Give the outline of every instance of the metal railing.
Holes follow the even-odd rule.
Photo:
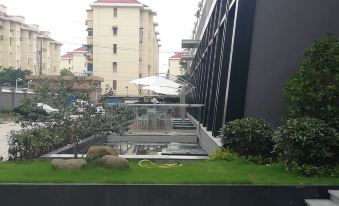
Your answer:
[[[133,123],[130,127],[130,133],[158,133],[163,134],[176,133],[174,134],[183,133],[195,133],[196,129],[194,125],[187,115],[187,110],[193,111],[199,114],[203,105],[197,104],[122,104],[121,106],[127,107],[132,109],[134,113],[134,119]]]

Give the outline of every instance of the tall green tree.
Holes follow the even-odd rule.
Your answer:
[[[31,75],[31,71],[16,70],[11,68],[7,69],[2,70],[4,71],[0,71],[0,86],[2,86],[8,84],[12,86],[15,86],[16,82],[16,79],[19,78],[23,80],[23,81],[18,81],[18,85],[22,86],[27,84],[27,82],[25,81],[25,76]]]
[[[326,122],[331,126],[339,130],[339,38],[329,34],[324,39],[316,40],[311,48],[307,49],[304,55],[304,60],[299,72],[292,77],[288,82],[284,90],[284,96],[288,106],[288,118],[308,117],[312,117],[320,119]]]

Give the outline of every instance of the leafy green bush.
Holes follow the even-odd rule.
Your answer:
[[[222,160],[231,161],[236,159],[237,155],[234,153],[233,153],[230,151],[223,148],[218,150],[217,150],[210,155],[209,156],[209,160],[213,161]]]
[[[44,128],[35,128],[33,129],[23,129],[20,131],[11,131],[8,139],[9,147],[9,160],[32,160],[59,148],[65,145],[64,138],[63,136],[52,131]]]
[[[288,106],[287,118],[312,117],[320,119],[339,131],[339,108],[338,104],[339,100],[339,38],[329,35],[323,39],[315,41],[312,47],[305,52],[304,57],[304,61],[299,72],[293,76],[292,80],[289,80],[284,90],[284,97]]]
[[[244,118],[246,119],[241,119],[230,122],[227,123],[222,130],[222,142],[224,147],[243,156],[260,156],[264,158],[264,159],[271,158],[271,152],[273,149],[273,143],[272,139],[273,133],[273,129],[266,122],[252,118]]]
[[[269,164],[273,163],[273,158],[269,157],[268,159],[267,157],[265,158],[260,155],[256,156],[245,156],[244,159],[249,162],[251,163],[258,164]]]
[[[337,132],[321,120],[313,118],[300,118],[298,119],[294,119],[288,120],[286,124],[277,129],[273,138],[276,144],[275,149],[280,159],[286,168],[290,170],[296,171],[304,175],[320,175],[329,174],[329,171],[334,171],[334,169],[339,162],[339,137]]]

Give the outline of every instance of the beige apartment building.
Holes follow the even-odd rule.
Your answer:
[[[181,67],[180,63],[183,52],[175,52],[175,55],[171,56],[169,59],[169,67],[168,74],[171,76],[176,76],[183,75],[184,73],[184,72],[181,68]]]
[[[39,26],[37,25],[25,23],[25,18],[21,16],[11,16],[6,13],[7,8],[3,5],[0,5],[0,69],[7,68],[11,68],[32,71],[32,75],[54,75],[59,74],[60,66],[60,49],[62,44],[52,39],[49,32],[39,31]]]
[[[79,76],[86,76],[87,74],[87,60],[85,56],[85,55],[87,52],[86,47],[84,46],[81,47],[76,49],[71,52],[66,52],[68,53],[62,56],[61,57],[61,69],[67,69],[71,71],[74,75]]]
[[[91,5],[91,9],[87,10],[87,19],[86,23],[88,32],[87,46],[88,72],[95,76],[104,77],[104,82],[101,86],[110,85],[116,92],[117,96],[144,96],[150,93],[147,91],[143,91],[135,85],[128,83],[132,80],[157,74],[159,70],[159,39],[157,38],[158,32],[156,32],[157,23],[153,22],[156,14],[151,8],[135,0],[99,0]]]

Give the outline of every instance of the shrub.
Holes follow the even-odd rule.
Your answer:
[[[320,119],[324,121],[332,127],[339,130],[339,106],[338,108],[339,97],[339,38],[329,35],[323,39],[315,41],[312,47],[305,52],[303,63],[299,72],[292,77],[288,82],[284,90],[284,97],[288,107],[287,117],[289,118],[312,117]]]
[[[273,129],[266,122],[252,118],[244,118],[246,119],[241,119],[230,122],[227,123],[222,130],[222,142],[224,147],[243,156],[260,156],[265,159],[271,157],[271,152],[273,149],[273,143],[272,139],[273,133]]]
[[[269,164],[273,163],[273,158],[269,157],[267,157],[265,158],[260,155],[256,156],[248,156],[244,157],[245,160],[251,163],[258,164]]]
[[[223,148],[221,149],[219,149],[214,152],[210,155],[209,156],[209,160],[213,161],[222,160],[231,161],[236,159],[237,155],[235,154],[230,151]]]
[[[276,144],[275,149],[284,166],[289,170],[296,171],[304,175],[320,175],[329,174],[329,171],[334,171],[339,159],[339,137],[337,132],[321,120],[313,118],[301,118],[297,119],[288,120],[286,124],[277,129],[274,136],[274,140]]]
[[[63,136],[44,128],[35,128],[33,129],[23,129],[20,131],[11,131],[8,139],[9,147],[9,160],[31,160],[37,158],[65,145]]]

